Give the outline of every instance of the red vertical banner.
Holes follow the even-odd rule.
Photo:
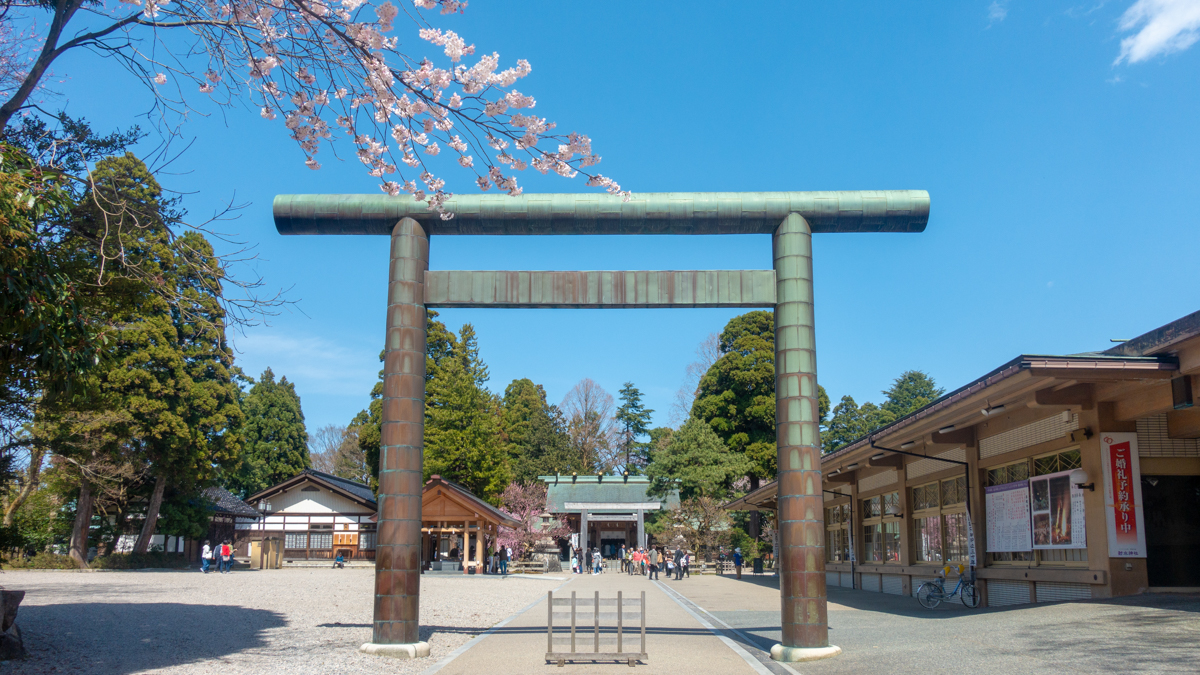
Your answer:
[[[1137,439],[1135,433],[1102,433],[1101,438],[1102,461],[1104,473],[1106,516],[1110,557],[1146,557],[1145,531],[1142,507],[1140,466],[1138,460]]]

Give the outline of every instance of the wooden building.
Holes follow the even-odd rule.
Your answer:
[[[986,606],[1082,598],[1102,598],[1162,590],[1200,590],[1200,420],[1195,398],[1200,391],[1200,316],[1200,311],[1101,352],[1060,356],[1022,355],[863,439],[822,457],[827,585],[909,595],[946,563],[974,563]],[[777,483],[771,483],[726,506],[737,510],[776,510]]]
[[[644,547],[648,544],[644,524],[647,512],[663,510],[679,505],[678,491],[673,491],[665,498],[649,496],[650,479],[644,476],[593,475],[556,475],[538,477],[548,485],[546,510],[577,533],[576,539],[580,548],[600,548],[603,558],[614,558],[621,545],[628,547]],[[564,560],[569,559],[569,544],[564,541],[562,555]]]
[[[422,498],[423,568],[441,571],[456,571],[481,573],[484,568],[486,547],[494,546],[500,527],[517,528],[520,522],[477,497],[464,487],[434,474],[423,488]]]
[[[348,560],[374,560],[376,545],[376,525],[374,518],[377,508],[374,494],[368,485],[310,469],[250,497],[245,501],[259,513],[254,517],[238,517],[236,547],[238,556],[248,555],[249,542],[270,536],[284,539],[284,561],[313,560],[330,560],[340,553]]]

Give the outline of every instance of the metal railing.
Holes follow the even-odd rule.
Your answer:
[[[547,648],[546,661],[556,661],[559,667],[563,667],[567,661],[626,661],[631,668],[639,661],[645,662],[648,658],[646,651],[645,592],[640,592],[640,598],[625,599],[620,591],[615,598],[601,599],[598,590],[592,598],[577,598],[573,591],[570,598],[555,598],[550,590],[547,595],[548,601]],[[636,652],[625,651],[625,621],[640,620],[640,649]],[[570,621],[570,635],[559,634],[555,636],[555,619]],[[615,633],[601,633],[602,621],[615,622]],[[615,643],[616,651],[601,651],[602,644],[607,647]],[[580,630],[590,629],[591,639]],[[569,647],[569,651],[557,650],[557,646]],[[580,619],[586,621],[590,618],[591,624],[581,624]],[[602,607],[616,610],[601,611]]]

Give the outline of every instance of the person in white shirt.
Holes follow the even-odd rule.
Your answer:
[[[205,539],[201,553],[201,569],[202,573],[208,573],[211,557],[212,559],[212,549],[209,541]]]

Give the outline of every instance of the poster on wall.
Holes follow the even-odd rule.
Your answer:
[[[1145,529],[1142,502],[1140,468],[1136,433],[1122,433],[1110,432],[1101,434],[1101,451],[1104,479],[1105,509],[1110,557],[1146,557]]]
[[[1030,510],[1030,486],[1028,481],[1020,481],[1005,484],[985,487],[987,546],[987,552],[1025,552],[1032,551],[1032,534]]]
[[[1034,549],[1075,549],[1086,548],[1085,514],[1083,491],[1071,484],[1070,470],[1036,477],[1029,480],[1030,490],[1030,506]]]

